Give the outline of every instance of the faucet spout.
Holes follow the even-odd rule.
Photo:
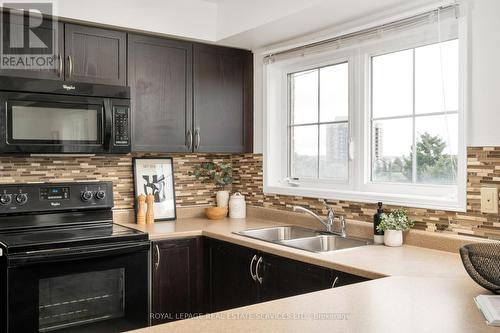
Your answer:
[[[324,220],[318,215],[312,211],[306,208],[299,206],[293,206],[293,210],[296,211],[301,211],[306,213],[312,216],[318,220],[319,222],[323,224],[328,232],[332,232],[333,218],[333,214],[329,214],[329,217],[325,220],[327,221]]]

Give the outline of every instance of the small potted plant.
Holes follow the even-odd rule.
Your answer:
[[[403,242],[403,231],[406,231],[410,229],[414,226],[414,221],[409,218],[407,212],[404,208],[400,208],[390,213],[382,215],[381,222],[376,229],[379,231],[384,231],[384,245],[394,247],[401,246]]]
[[[198,179],[202,179],[202,182],[207,183],[212,183],[219,189],[216,194],[217,207],[227,208],[229,199],[229,191],[225,190],[225,187],[233,183],[232,166],[226,163],[217,163],[209,161],[194,166],[194,170],[187,173],[191,176],[195,176],[197,180]]]

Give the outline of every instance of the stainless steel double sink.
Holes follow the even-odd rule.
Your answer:
[[[276,227],[246,230],[238,232],[236,234],[281,245],[313,252],[322,253],[334,251],[342,249],[357,247],[372,244],[369,241],[355,238],[343,237],[337,235],[294,226],[280,226]]]

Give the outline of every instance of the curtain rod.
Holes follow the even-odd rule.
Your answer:
[[[350,33],[303,45],[268,54],[264,56],[264,61],[267,61],[271,59],[275,56],[301,51],[311,48],[341,41],[342,40],[350,38],[357,37],[377,32],[384,29],[402,26],[420,20],[433,14],[438,14],[439,12],[454,9],[457,11],[459,7],[459,3],[454,3],[436,8],[416,15],[382,24],[377,26]],[[458,13],[456,13],[455,17],[458,17]]]

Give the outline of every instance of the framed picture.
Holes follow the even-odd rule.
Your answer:
[[[175,189],[174,191],[173,159],[169,157],[147,157],[145,158],[133,158],[134,188],[135,199],[142,194],[147,195],[152,194],[154,197],[154,211],[155,221],[176,220]]]

